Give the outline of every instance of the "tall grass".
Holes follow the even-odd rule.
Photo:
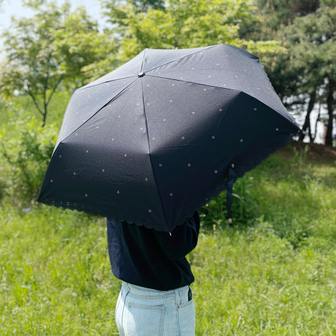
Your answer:
[[[314,160],[304,151],[289,145],[284,151],[274,154],[254,170],[243,177],[234,188],[236,195],[234,209],[236,218],[233,226],[228,226],[223,219],[225,193],[221,194],[201,210],[201,230],[198,247],[188,255],[196,280],[192,285],[196,309],[196,335],[336,335],[336,252],[334,248],[336,240],[336,205],[335,182],[336,167],[333,158],[323,161]],[[34,204],[31,210],[12,207],[10,199],[4,199],[0,211],[0,335],[117,335],[114,319],[114,307],[121,282],[112,275],[108,259],[105,220],[74,211]],[[238,195],[245,204],[238,201]]]

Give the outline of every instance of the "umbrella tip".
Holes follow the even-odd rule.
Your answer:
[[[142,77],[146,74],[144,72],[140,72],[138,75],[138,77]]]

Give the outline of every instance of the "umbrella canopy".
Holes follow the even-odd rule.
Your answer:
[[[200,207],[227,187],[230,193],[233,181],[251,169],[277,149],[286,144],[300,129],[292,116],[288,113],[275,92],[257,57],[239,48],[221,44],[201,48],[181,49],[146,49],[125,64],[108,74],[75,91],[68,105],[53,153],[38,198],[39,202],[114,218],[161,231],[172,231],[176,225],[180,225]]]

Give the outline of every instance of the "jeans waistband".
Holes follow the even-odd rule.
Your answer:
[[[191,291],[191,289],[189,285],[188,285],[174,289],[165,291],[154,289],[144,287],[133,284],[123,281],[122,282],[122,287],[127,290],[131,293],[138,296],[143,297],[156,299],[159,298],[163,298],[174,297],[176,298],[176,302],[181,304],[188,301],[188,291]]]

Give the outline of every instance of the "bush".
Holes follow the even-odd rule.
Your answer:
[[[12,121],[8,123],[8,129],[0,134],[0,161],[3,167],[3,175],[5,178],[5,183],[4,194],[12,199],[14,204],[21,206],[28,203],[37,196],[49,161],[57,138],[57,128],[53,125],[49,125],[44,128],[40,126],[40,120],[31,117],[14,122]]]
[[[236,180],[233,187],[233,196],[232,207],[233,225],[237,225],[246,227],[253,224],[258,214],[257,210],[257,201],[253,194],[253,190],[255,189],[255,179],[250,172]],[[227,225],[226,220],[226,191],[223,191],[216,197],[210,200],[206,205],[201,208],[200,214],[203,220],[203,226],[206,228],[210,228],[214,231]]]

